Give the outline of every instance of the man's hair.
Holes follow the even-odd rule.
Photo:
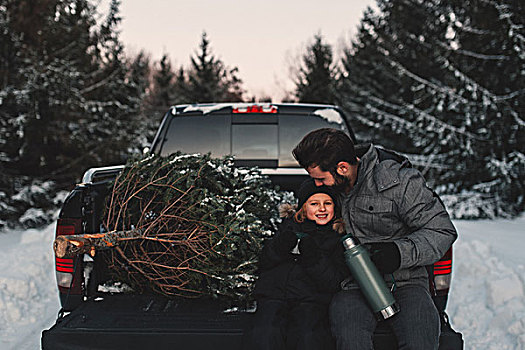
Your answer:
[[[292,154],[302,167],[306,169],[313,166],[319,166],[322,171],[327,171],[334,173],[339,162],[344,161],[353,165],[357,164],[357,160],[353,142],[347,134],[340,130],[329,128],[322,128],[311,132],[305,136],[293,150]]]

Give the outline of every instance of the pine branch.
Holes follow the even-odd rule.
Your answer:
[[[384,106],[397,111],[401,112],[407,109],[415,114],[418,118],[422,118],[445,129],[450,131],[455,134],[457,134],[480,141],[487,141],[487,139],[466,131],[460,129],[449,124],[409,103],[402,106],[385,101],[374,96],[367,96],[372,101],[374,101],[380,105]],[[370,108],[373,112],[393,120],[401,124],[405,124],[409,127],[418,128],[417,124],[416,124],[398,116],[383,111],[374,107],[370,106]]]
[[[112,71],[110,75],[94,84],[91,85],[80,90],[80,94],[85,94],[97,89],[103,86],[109,82],[117,75],[118,71],[118,69],[116,69]]]
[[[453,49],[447,44],[439,40],[436,40],[435,43],[450,53],[462,55],[478,59],[490,61],[506,61],[510,59],[510,57],[503,55],[488,55],[471,51],[460,49]],[[428,48],[432,47],[428,44]]]
[[[518,41],[520,42],[521,46],[521,54],[523,54],[523,49],[525,42],[525,36],[521,32],[524,28],[524,24],[516,24],[511,21],[511,14],[504,11],[509,8],[509,5],[498,3],[492,0],[480,0],[484,3],[492,6],[498,11],[500,19],[506,20],[509,26],[512,30],[510,33],[511,37],[515,36]],[[517,50],[517,48],[514,49]]]
[[[462,82],[466,82],[474,86],[482,92],[484,96],[488,98],[492,103],[497,104],[503,102],[509,110],[514,119],[519,126],[524,127],[525,125],[525,121],[521,119],[519,115],[507,102],[510,96],[515,96],[521,93],[525,92],[525,88],[503,96],[498,96],[494,94],[460,71],[449,61],[445,57],[441,57],[437,60],[444,63],[445,68],[452,72],[455,76],[460,78]]]
[[[456,93],[451,89],[447,87],[442,87],[438,85],[433,83],[426,79],[412,72],[401,64],[389,58],[385,58],[391,65],[399,70],[399,72],[405,75],[413,80],[426,86],[434,90],[443,94],[454,98],[466,105],[475,106],[477,105],[472,101],[471,101]]]

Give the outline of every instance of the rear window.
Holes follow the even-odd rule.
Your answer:
[[[346,126],[338,112],[333,109],[321,109],[309,115],[280,113],[271,115],[246,115],[242,116],[229,114],[181,115],[174,116],[171,121],[162,146],[161,155],[165,156],[177,151],[191,154],[198,153],[204,154],[209,152],[214,158],[234,154],[239,165],[257,165],[261,167],[300,167],[291,154],[292,150],[303,137],[312,130],[328,127],[340,129],[347,131]]]
[[[297,167],[299,166],[292,154],[293,149],[301,140],[305,135],[314,130],[327,127],[345,130],[344,124],[335,118],[324,118],[319,115],[280,115],[279,122],[279,167]]]
[[[177,116],[172,119],[161,150],[161,155],[166,156],[177,151],[190,154],[198,153],[203,154],[211,152],[212,156],[219,158],[231,154],[231,115],[228,114],[224,115],[199,115]]]
[[[236,156],[239,159],[277,159],[279,154],[278,143],[278,125],[242,124],[234,124],[232,127],[232,154]]]

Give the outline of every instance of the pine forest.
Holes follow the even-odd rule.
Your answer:
[[[454,218],[513,218],[525,210],[525,3],[520,0],[399,0],[377,0],[377,8],[368,8],[362,16],[357,35],[344,45],[344,53],[338,57],[334,48],[320,33],[304,38],[308,45],[291,71],[294,87],[285,102],[336,104],[344,110],[359,141],[373,143],[406,155],[425,176],[429,185],[439,193]],[[210,102],[268,101],[266,96],[253,96],[243,87],[242,74],[233,62],[224,62],[213,49],[213,33],[202,32],[201,38],[195,38],[195,50],[188,65],[175,66],[167,53],[156,62],[145,50],[131,56],[120,39],[120,0],[111,0],[108,13],[100,14],[96,0],[0,0],[0,228],[36,227],[52,222],[66,195],[89,167],[123,164],[138,157],[152,141],[161,118],[171,105]]]

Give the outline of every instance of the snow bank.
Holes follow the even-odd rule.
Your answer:
[[[59,303],[54,272],[54,260],[51,245],[54,238],[55,225],[51,224],[42,230],[32,229],[25,231],[11,231],[4,233],[0,233],[0,283],[0,349],[34,350],[40,348],[40,334],[42,329],[50,327],[54,322],[59,309]]]
[[[525,301],[524,294],[525,272],[525,259],[523,253],[525,249],[525,216],[515,220],[502,220],[454,221],[460,236],[455,244],[452,288],[447,309],[453,326],[457,330],[462,332],[465,340],[465,349],[485,349],[489,350],[525,349]]]

